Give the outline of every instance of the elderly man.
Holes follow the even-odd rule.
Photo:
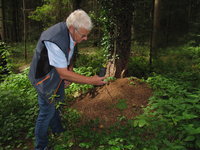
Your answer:
[[[40,111],[36,123],[35,131],[36,143],[35,150],[43,150],[47,149],[48,139],[48,128],[50,127],[53,133],[59,133],[63,131],[58,111],[55,107],[55,101],[64,99],[64,84],[70,84],[70,82],[82,83],[83,84],[102,85],[106,83],[103,81],[104,77],[95,76],[89,77],[84,76],[73,72],[72,59],[73,55],[76,50],[75,45],[87,39],[87,37],[92,28],[92,23],[90,18],[87,13],[82,10],[76,10],[69,15],[65,22],[61,22],[49,28],[41,34],[40,38],[37,44],[36,51],[32,61],[29,74],[29,78],[31,82],[36,89],[38,94],[38,100]]]

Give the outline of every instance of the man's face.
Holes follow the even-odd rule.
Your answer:
[[[85,28],[81,28],[77,29],[78,28],[71,27],[70,30],[71,35],[73,39],[76,43],[80,43],[84,40],[87,40],[87,37],[90,31],[86,30]]]

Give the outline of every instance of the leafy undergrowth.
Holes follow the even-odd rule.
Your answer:
[[[28,70],[26,70],[26,71],[20,74],[12,74],[5,79],[5,81],[0,84],[0,130],[1,134],[0,139],[0,147],[11,150],[21,146],[26,147],[25,141],[28,140],[32,140],[35,121],[35,119],[38,110],[36,98],[36,93],[32,86],[31,85],[28,80],[27,75]]]
[[[178,63],[173,63],[172,60],[161,63],[157,67],[158,73],[148,77],[144,82],[150,85],[154,92],[152,97],[149,99],[147,107],[143,108],[144,113],[133,119],[127,119],[122,116],[119,119],[113,126],[107,128],[98,123],[100,121],[95,118],[85,124],[79,124],[81,114],[77,111],[68,107],[63,110],[62,114],[63,124],[66,130],[63,134],[58,137],[50,136],[50,143],[54,148],[56,150],[98,150],[200,150],[200,122],[199,118],[200,114],[200,91],[199,60],[200,56],[199,49],[194,48],[183,51],[176,55],[176,62]],[[36,96],[36,92],[30,84],[27,78],[27,70],[21,74],[11,74],[6,80],[0,84],[0,134],[0,150],[23,150],[27,149],[32,150],[34,141],[33,134],[35,121],[38,110]],[[73,84],[67,91],[69,95],[68,96],[73,98],[74,93],[85,92],[92,87],[84,85]],[[80,73],[84,73],[89,76],[95,74],[95,67],[97,64],[94,59],[90,58],[94,62],[92,67],[87,66],[76,70]],[[125,109],[128,107],[125,100],[120,100],[116,106],[120,109]],[[185,60],[178,62],[177,60],[181,60]]]
[[[16,73],[22,72],[22,70],[26,69],[24,68],[30,65],[34,52],[36,43],[38,42],[34,41],[26,43],[26,54],[27,52],[26,61],[25,58],[25,48],[24,43],[9,43],[10,48],[9,49],[10,54],[11,52],[12,65],[11,63],[12,67],[12,71]]]
[[[79,122],[81,115],[76,110],[69,108],[62,113],[63,123],[66,130],[62,135],[56,138],[51,136],[50,143],[54,146],[55,150],[83,150],[85,149],[94,150],[155,150],[159,149],[166,150],[185,150],[192,149],[196,150],[200,148],[200,129],[199,125],[200,105],[200,89],[194,86],[191,90],[190,82],[179,82],[176,78],[172,78],[161,75],[156,75],[149,77],[146,81],[154,90],[154,95],[150,98],[148,107],[144,108],[144,113],[133,120],[126,120],[125,124],[123,118],[108,128],[99,125],[99,121],[94,119],[81,126]],[[11,77],[5,84],[1,84],[1,109],[1,132],[3,136],[1,136],[1,145],[2,149],[18,149],[33,149],[33,144],[29,147],[27,147],[27,142],[33,141],[34,120],[38,111],[36,101],[36,97],[34,89],[30,88],[26,78],[26,73]]]
[[[54,139],[55,149],[60,150],[72,149],[73,150],[83,149],[96,150],[167,150],[185,150],[192,149],[196,150],[200,148],[200,129],[199,125],[200,123],[199,119],[200,111],[200,89],[194,88],[192,92],[191,89],[185,82],[177,82],[176,79],[159,75],[154,75],[146,80],[147,83],[151,85],[154,90],[154,95],[150,98],[148,107],[144,108],[144,113],[133,120],[127,120],[125,124],[123,119],[114,124],[112,127],[106,128],[99,125],[99,121],[94,119],[84,125],[79,125],[79,120],[80,114],[74,110],[69,110],[73,113],[69,117],[69,111],[64,113],[67,131],[62,134],[58,139]]]

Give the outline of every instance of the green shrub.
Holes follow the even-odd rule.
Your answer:
[[[76,98],[76,97],[80,96],[80,95],[85,93],[90,89],[94,87],[93,85],[83,84],[72,83],[69,87],[70,88],[66,88],[65,90],[68,97]],[[74,71],[79,74],[87,76],[91,76],[95,74],[96,73],[95,69],[94,69],[91,67],[80,67],[78,68],[74,68]]]
[[[31,85],[27,77],[27,74],[28,70],[26,70],[26,71],[20,74],[12,74],[5,79],[5,81],[0,84],[0,92],[1,90],[0,97],[0,127],[1,133],[0,142],[0,146],[7,148],[12,147],[19,145],[20,146],[24,141],[24,139],[32,138],[33,136],[33,128],[35,123],[35,119],[38,109],[36,104],[37,102],[36,97],[36,93],[32,86]]]
[[[8,50],[8,45],[7,47],[6,43],[2,42],[0,42],[0,80],[3,80],[4,77],[10,73],[11,68],[10,57],[9,59],[10,55],[10,54]]]
[[[185,85],[185,81],[178,82],[174,79],[169,77],[165,77],[160,75],[156,75],[156,76],[148,78],[147,82],[151,85],[154,90],[154,96],[150,98],[150,102],[149,106],[144,109],[145,110],[144,114],[138,117],[134,122],[134,127],[143,127],[145,131],[149,132],[148,134],[152,135],[151,140],[155,140],[159,142],[155,145],[157,145],[162,149],[161,147],[171,149],[200,149],[200,130],[199,126],[200,122],[198,118],[200,114],[200,98],[199,100],[200,93],[200,89],[193,91],[188,91],[189,88],[186,88],[190,85]]]
[[[133,76],[141,78],[143,77],[147,77],[149,73],[149,65],[147,60],[146,59],[146,58],[139,56],[134,56],[136,57],[131,57],[128,64],[128,76]]]
[[[176,47],[171,47],[167,49],[161,49],[159,58],[156,60],[154,60],[153,67],[155,72],[159,73],[164,74],[172,72],[174,73],[181,72],[199,72],[200,74],[200,47],[193,47],[186,45],[182,45],[184,46]]]
[[[101,67],[103,67],[105,63],[103,53],[102,55],[102,51],[99,50],[96,54],[87,55],[85,54],[80,54],[77,59],[76,62],[75,67],[92,67],[93,69],[93,71],[91,72],[95,73],[99,72]]]

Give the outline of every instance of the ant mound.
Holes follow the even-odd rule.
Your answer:
[[[113,82],[111,82],[108,84],[101,87],[98,87],[89,92],[86,96],[82,98],[77,100],[71,107],[79,111],[81,115],[81,122],[86,122],[92,120],[98,119],[100,124],[103,126],[109,127],[115,123],[120,120],[127,119],[132,119],[136,116],[142,113],[142,108],[146,106],[148,102],[149,97],[152,95],[152,91],[148,85],[140,80],[136,78],[121,78],[123,79],[118,79]]]

